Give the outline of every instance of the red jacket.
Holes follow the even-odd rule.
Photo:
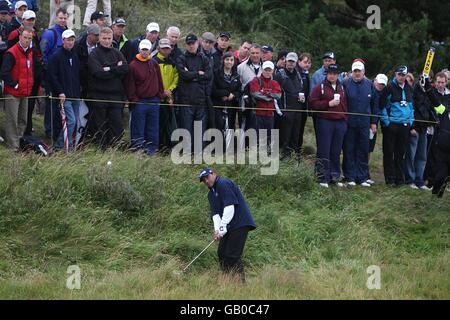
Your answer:
[[[31,95],[33,84],[33,58],[32,51],[29,47],[25,53],[19,42],[7,50],[6,54],[10,54],[14,60],[14,63],[10,72],[11,80],[18,84],[18,88],[17,91],[14,87],[9,85],[5,82],[4,94],[9,94],[15,97],[26,97]]]
[[[136,102],[141,99],[159,97],[161,100],[163,92],[163,83],[159,65],[152,58],[148,61],[142,61],[135,58],[129,65],[129,71],[125,78],[124,85],[129,101]]]
[[[280,86],[278,82],[272,79],[266,78],[262,76],[260,77],[255,77],[250,83],[250,93],[256,101],[256,116],[273,116],[273,112],[275,109],[274,103],[274,99],[280,99],[282,91]]]
[[[348,120],[347,109],[347,98],[344,90],[341,84],[337,82],[336,90],[335,91],[329,81],[325,79],[323,83],[316,86],[313,90],[309,99],[309,103],[311,107],[315,110],[337,112],[344,112],[342,113],[315,113],[318,117],[333,120]],[[340,103],[335,107],[329,107],[329,102],[334,99],[334,94],[340,94]],[[323,94],[322,91],[322,86],[323,88]]]

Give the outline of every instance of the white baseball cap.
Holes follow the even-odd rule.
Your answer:
[[[384,74],[378,74],[375,79],[379,84],[382,84],[387,85],[388,81],[388,77]]]
[[[273,62],[269,61],[265,61],[262,66],[263,71],[264,70],[268,68],[272,69],[273,70],[274,70],[274,66]]]
[[[159,32],[160,30],[158,23],[154,22],[152,22],[148,24],[146,29],[148,33],[149,32],[155,31]]]
[[[24,6],[28,7],[28,4],[24,1],[20,1],[16,2],[15,6],[15,10],[17,10],[21,7]]]
[[[69,29],[65,30],[62,34],[62,39],[66,39],[72,37],[76,37],[75,32],[73,31],[74,30]]]
[[[357,61],[352,64],[352,71],[359,70],[363,71],[364,69],[365,71],[365,67],[363,63],[359,61]]]
[[[152,46],[152,45],[150,41],[146,39],[144,39],[140,41],[139,46],[139,50],[145,49],[150,50],[151,50]]]
[[[34,11],[30,10],[28,10],[24,12],[22,18],[23,20],[36,19],[36,15]]]

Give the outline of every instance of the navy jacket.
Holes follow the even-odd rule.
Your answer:
[[[48,64],[48,77],[53,95],[57,96],[63,92],[67,98],[80,98],[80,64],[78,56],[73,48],[69,51],[61,47],[51,58]]]
[[[349,115],[348,122],[348,127],[368,127],[372,124],[377,124],[379,111],[378,105],[379,103],[378,98],[379,96],[375,93],[375,89],[372,82],[364,77],[360,82],[355,81],[351,76],[350,78],[344,81],[344,86],[347,97],[347,109],[349,113],[358,113],[370,115],[374,115],[374,117],[351,115]]]
[[[208,198],[211,210],[211,217],[217,214],[222,218],[224,208],[231,205],[234,205],[234,215],[227,227],[228,231],[236,230],[240,228],[247,227],[251,230],[255,229],[256,227],[247,204],[238,186],[229,179],[221,177],[217,177],[214,185],[210,190],[208,194]]]

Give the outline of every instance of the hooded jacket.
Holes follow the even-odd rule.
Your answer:
[[[388,84],[381,97],[380,107],[381,109],[381,122],[382,126],[387,127],[390,123],[394,123],[408,125],[412,125],[414,121],[414,115],[413,100],[412,89],[406,81],[402,90],[395,78],[393,81]]]

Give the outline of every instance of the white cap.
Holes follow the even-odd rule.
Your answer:
[[[375,79],[378,82],[376,83],[387,85],[388,81],[388,77],[386,75],[382,74],[378,74]]]
[[[160,30],[158,23],[152,22],[148,24],[146,29],[148,33],[149,32],[155,31],[159,32]]]
[[[352,71],[359,70],[365,70],[364,64],[362,62],[358,61],[357,61],[352,64]]]
[[[263,71],[264,70],[268,68],[272,69],[273,70],[274,70],[274,66],[273,62],[269,61],[265,61],[262,66]]]
[[[28,8],[28,4],[24,1],[20,1],[16,2],[15,6],[15,10],[16,10],[23,6],[27,6]]]
[[[72,37],[76,37],[75,32],[73,31],[74,30],[69,29],[65,30],[62,34],[62,39],[66,39]]]
[[[286,61],[292,61],[297,62],[298,60],[298,55],[294,52],[289,52],[286,56]]]
[[[152,46],[152,45],[150,41],[146,39],[144,39],[140,41],[139,46],[139,50],[145,49],[150,50],[151,50]]]
[[[28,10],[24,12],[22,18],[24,20],[28,20],[33,18],[36,19],[36,15],[34,11],[30,10]]]

